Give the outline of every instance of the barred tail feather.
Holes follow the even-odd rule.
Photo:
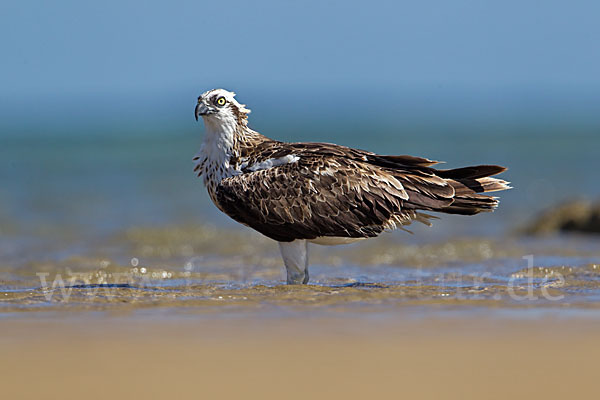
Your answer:
[[[439,210],[444,213],[470,215],[492,211],[499,205],[499,198],[478,194],[511,189],[510,183],[504,180],[490,177],[506,170],[506,168],[498,166],[476,166],[443,171],[439,175],[445,178],[455,190],[454,202],[449,206]]]
[[[499,199],[496,197],[492,197],[483,195],[473,194],[474,195],[457,196],[454,203],[450,206],[438,211],[450,214],[473,215],[483,212],[489,212],[494,210],[499,204]]]

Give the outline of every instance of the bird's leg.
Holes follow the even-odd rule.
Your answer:
[[[295,240],[291,242],[279,242],[280,250],[283,258],[287,273],[287,284],[305,284],[309,281],[308,264],[308,251],[307,247],[308,243],[306,240]]]

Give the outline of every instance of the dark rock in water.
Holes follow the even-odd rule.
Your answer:
[[[528,234],[548,234],[560,232],[567,232],[590,233],[596,234],[600,232],[600,202],[594,203],[582,200],[568,202],[548,210],[539,215],[524,231]]]

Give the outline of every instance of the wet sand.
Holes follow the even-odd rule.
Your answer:
[[[283,284],[283,267],[275,244],[259,236],[210,227],[136,228],[92,240],[65,235],[53,241],[28,241],[26,246],[17,239],[3,241],[0,269],[0,390],[2,398],[223,398],[420,398],[469,399],[597,397],[597,367],[600,356],[600,249],[597,238],[566,237],[539,239],[516,237],[442,239],[422,242],[392,235],[360,244],[333,248],[315,246],[311,256],[311,285],[290,287]]]
[[[551,314],[529,318],[498,318],[485,312],[464,317],[440,314],[424,318],[416,311],[395,313],[392,318],[302,317],[269,319],[185,317],[129,317],[125,315],[28,317],[0,321],[0,370],[3,398],[88,398],[92,399],[129,398],[399,398],[492,399],[519,398],[593,398],[599,394],[597,383],[600,323],[597,318],[561,317]]]

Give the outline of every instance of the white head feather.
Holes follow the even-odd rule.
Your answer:
[[[214,89],[204,92],[198,99],[198,106],[204,106],[203,110],[208,113],[202,115],[205,122],[215,120],[227,120],[232,118],[246,120],[246,116],[250,113],[250,110],[246,108],[244,104],[239,103],[235,98],[236,93],[222,89]],[[218,101],[224,101],[223,104],[219,104]]]
[[[202,116],[206,129],[204,141],[198,155],[197,163],[202,164],[205,183],[209,177],[213,176],[217,181],[227,176],[235,175],[237,171],[228,163],[232,155],[236,140],[236,136],[247,130],[247,115],[251,111],[235,99],[235,93],[222,89],[214,89],[203,93],[198,99],[198,103],[196,107],[196,118]]]

